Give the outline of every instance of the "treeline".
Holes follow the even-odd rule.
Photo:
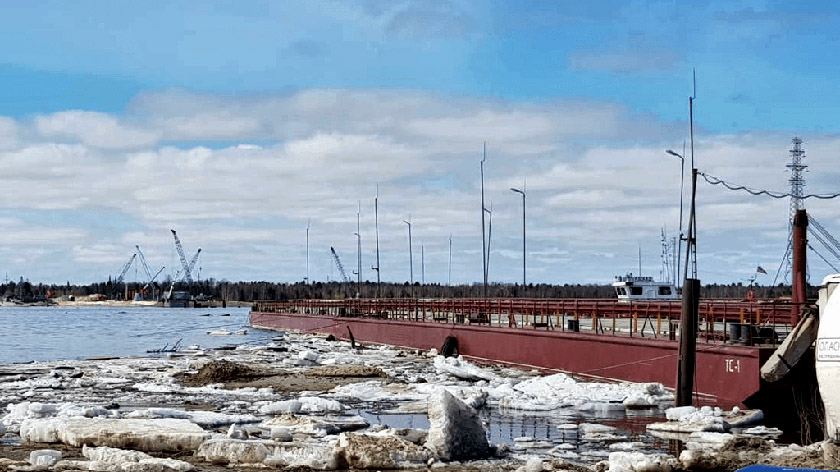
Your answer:
[[[172,290],[188,292],[193,297],[200,296],[222,300],[247,302],[261,300],[368,298],[479,298],[483,297],[500,298],[615,298],[614,290],[610,285],[550,284],[490,284],[485,288],[479,284],[466,285],[410,284],[363,282],[360,287],[357,283],[321,282],[310,283],[236,282],[209,280],[187,283],[176,283]],[[78,298],[100,295],[107,298],[121,299],[139,292],[147,299],[159,298],[170,289],[171,284],[157,284],[145,287],[134,284],[116,284],[110,281],[85,285],[59,285],[33,284],[27,281],[0,283],[0,293],[4,294],[4,300],[38,301],[56,297],[71,296]],[[738,283],[728,284],[713,284],[702,287],[701,298],[745,299],[751,287]],[[777,298],[790,296],[791,286],[782,284],[775,286],[752,286],[755,298]],[[808,286],[809,298],[816,298],[818,287]]]

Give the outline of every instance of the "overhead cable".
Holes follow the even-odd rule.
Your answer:
[[[707,182],[713,185],[722,185],[728,189],[735,191],[744,191],[754,196],[765,195],[778,199],[793,197],[792,193],[783,193],[760,189],[756,190],[745,186],[737,185],[732,184],[721,179],[698,171],[698,174],[702,176]],[[796,198],[803,199],[813,198],[822,199],[832,199],[840,197],[840,193],[836,193],[834,194],[811,194],[800,196],[796,196]]]

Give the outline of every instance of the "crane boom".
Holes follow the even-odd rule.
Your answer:
[[[349,283],[350,280],[346,273],[339,257],[337,253],[333,247],[330,248],[335,263],[342,278],[344,283]]]
[[[149,281],[151,281],[153,276],[152,275],[151,270],[147,262],[143,253],[138,245],[136,245],[137,255],[138,255],[143,269],[146,274]]]
[[[175,230],[171,229],[174,239],[175,246],[177,251],[183,268],[185,280],[189,283],[193,282],[190,269],[183,248]]]
[[[135,252],[122,268],[120,273],[115,283],[116,284],[120,284],[123,280],[125,275],[129,269],[131,265],[135,259],[137,255]]]
[[[201,248],[200,247],[190,261],[187,269],[190,274],[194,268],[197,261],[201,252]]]

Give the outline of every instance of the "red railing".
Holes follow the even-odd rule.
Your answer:
[[[260,301],[254,304],[252,311],[267,313],[298,313],[310,315],[375,318],[419,322],[448,323],[464,323],[513,328],[586,331],[614,335],[676,338],[681,310],[681,301],[619,301],[615,299],[503,299],[489,298],[485,299],[367,299]],[[789,332],[792,306],[790,300],[702,300],[699,305],[699,322],[698,337],[703,341],[711,343],[741,340],[745,344],[760,343],[776,344]]]

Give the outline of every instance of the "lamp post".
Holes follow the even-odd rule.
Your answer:
[[[408,229],[408,239],[409,251],[410,273],[410,283],[412,287],[412,293],[413,291],[413,287],[414,283],[413,278],[413,265],[412,244],[411,231],[411,227],[410,216],[409,221],[403,220],[403,222],[407,225]]]
[[[526,195],[525,191],[515,188],[510,188],[511,191],[522,195],[522,237],[523,267],[523,291],[526,284]]]
[[[306,274],[305,283],[308,284],[310,283],[309,262],[309,234],[311,222],[311,218],[307,223],[306,234]]]
[[[681,162],[681,176],[680,199],[679,227],[680,237],[680,243],[678,247],[676,274],[680,274],[681,252],[681,246],[684,239],[683,226],[683,210],[684,180],[684,156],[670,149],[664,151],[670,155],[679,158]]]
[[[362,261],[361,235],[360,232],[360,217],[361,205],[359,200],[357,216],[357,231],[355,234],[357,237],[357,298],[361,295]]]

